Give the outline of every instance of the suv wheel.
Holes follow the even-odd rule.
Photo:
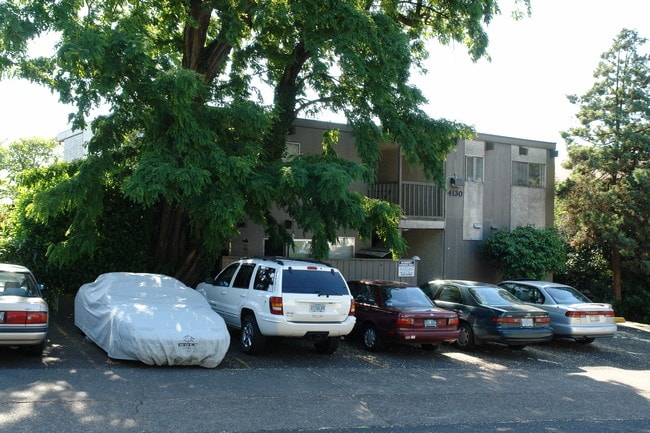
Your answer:
[[[318,342],[314,343],[315,349],[317,353],[322,354],[331,354],[335,352],[338,347],[339,341],[340,339],[337,337],[331,337]]]
[[[251,355],[261,354],[266,346],[266,337],[263,336],[260,331],[255,318],[253,314],[247,314],[242,320],[240,343],[242,352]]]
[[[363,345],[367,350],[372,351],[377,351],[381,349],[381,342],[380,344],[378,333],[374,325],[368,324],[363,328],[362,337]]]

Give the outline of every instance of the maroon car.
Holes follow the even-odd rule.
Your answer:
[[[356,323],[352,334],[361,337],[364,346],[367,350],[376,351],[380,349],[383,343],[418,344],[424,349],[433,350],[443,342],[454,342],[459,336],[459,320],[456,313],[436,307],[420,288],[403,282],[366,280],[347,281],[355,301],[356,307]]]

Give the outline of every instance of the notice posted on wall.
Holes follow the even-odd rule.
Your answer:
[[[415,260],[398,260],[398,277],[415,277]]]

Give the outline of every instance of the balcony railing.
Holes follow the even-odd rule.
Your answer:
[[[369,186],[369,197],[374,198],[381,199],[395,204],[399,204],[403,210],[406,217],[424,219],[439,219],[444,217],[444,193],[440,188],[433,184],[421,182],[402,182],[401,187],[401,194],[399,194],[399,186],[398,182],[393,182],[389,183],[381,183]]]

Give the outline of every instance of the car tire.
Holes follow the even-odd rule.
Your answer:
[[[575,339],[575,341],[581,344],[590,344],[594,342],[596,338],[584,337],[583,338]]]
[[[366,324],[363,329],[362,334],[362,342],[366,350],[373,352],[379,351],[382,347],[376,327],[372,324]]]
[[[473,331],[470,325],[466,322],[460,322],[459,329],[460,333],[458,338],[456,342],[454,343],[456,347],[462,350],[470,350],[474,349],[476,345]]]
[[[428,344],[422,344],[421,347],[423,350],[428,351],[436,351],[439,346],[440,345]]]
[[[340,338],[336,337],[331,337],[324,340],[314,343],[314,346],[317,353],[322,354],[333,354],[337,350],[339,343]]]
[[[260,331],[254,315],[248,313],[242,320],[240,342],[240,346],[243,353],[250,355],[256,355],[261,353],[264,351],[266,344],[266,338]]]

